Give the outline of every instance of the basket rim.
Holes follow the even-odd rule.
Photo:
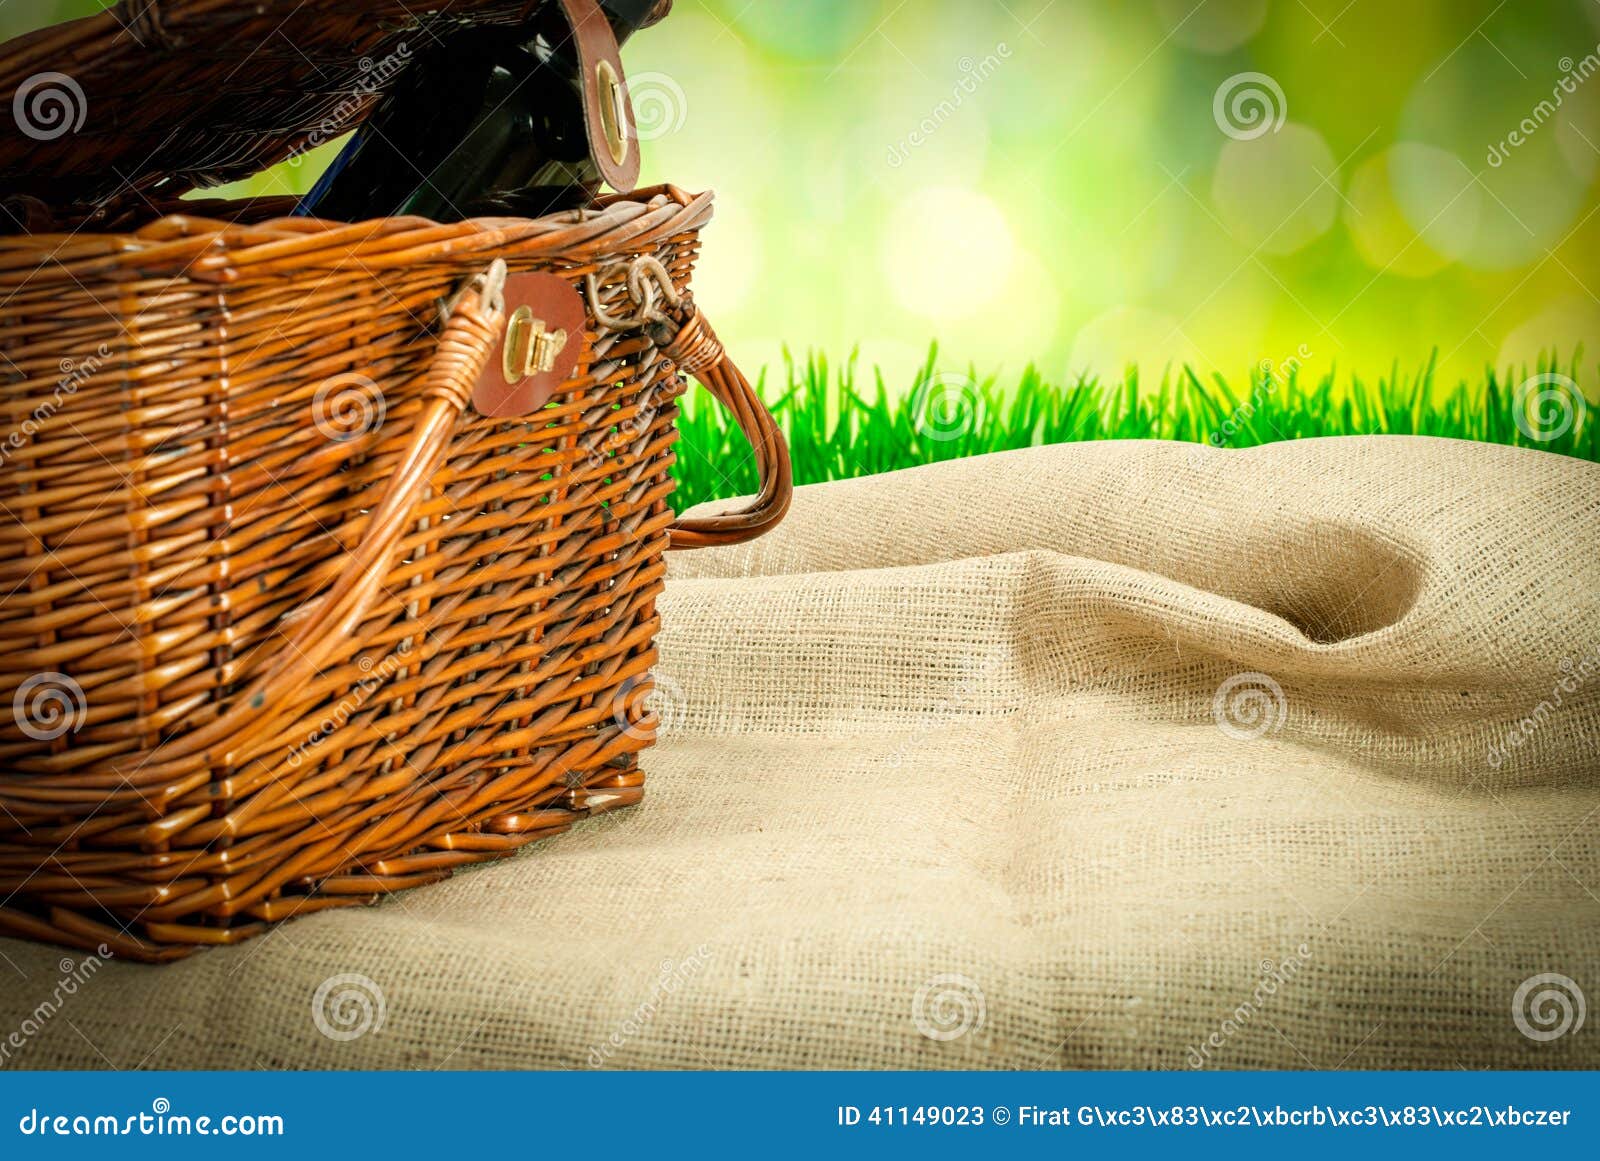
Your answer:
[[[184,214],[166,214],[129,233],[59,232],[0,236],[0,278],[10,271],[106,262],[146,273],[164,273],[206,282],[231,283],[247,278],[294,280],[319,269],[336,269],[355,261],[372,271],[488,256],[508,259],[551,258],[578,265],[628,249],[646,250],[673,236],[703,228],[713,217],[714,191],[691,194],[674,185],[661,185],[601,199],[597,206],[536,218],[477,218],[445,224],[418,217],[387,217],[352,223],[300,217],[277,218],[248,224]]]

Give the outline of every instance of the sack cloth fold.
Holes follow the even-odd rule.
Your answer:
[[[363,909],[311,915],[253,941],[159,968],[108,962],[43,1013],[39,1007],[83,954],[0,939],[0,1036],[17,1029],[0,1067],[984,1068],[1439,1068],[1600,1066],[1600,855],[1600,467],[1550,454],[1435,439],[1372,437],[1301,441],[1233,452],[1154,442],[1085,443],[1009,453],[800,490],[786,525],[756,544],[675,556],[666,596],[656,706],[664,722],[642,806],[601,816],[512,858]]]

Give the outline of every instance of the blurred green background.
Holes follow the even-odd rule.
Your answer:
[[[1298,359],[1306,375],[1417,369],[1437,347],[1441,381],[1480,380],[1486,367],[1531,363],[1541,349],[1600,351],[1600,302],[1595,285],[1600,201],[1600,0],[713,0],[678,0],[669,21],[636,37],[626,52],[646,144],[646,177],[719,192],[719,219],[708,234],[698,296],[747,365],[775,364],[782,348],[850,353],[906,384],[936,338],[945,356],[1007,379],[1032,362],[1053,382],[1140,364],[1148,380],[1180,362],[1234,376],[1264,360]],[[6,35],[96,9],[94,2],[11,3],[0,8]],[[316,163],[257,178],[253,189],[306,189]]]
[[[1531,362],[1539,348],[1600,338],[1595,255],[1599,252],[1600,76],[1585,83],[1499,168],[1487,155],[1583,58],[1600,50],[1600,4],[1593,0],[1204,0],[755,0],[678,0],[671,20],[636,41],[628,63],[636,75],[655,70],[681,87],[680,126],[649,144],[651,173],[720,192],[721,222],[708,237],[702,299],[755,361],[770,360],[781,342],[843,354],[856,344],[900,383],[936,337],[947,355],[1009,376],[1031,360],[1056,382],[1087,371],[1111,378],[1137,360],[1150,378],[1175,360],[1234,376],[1261,360],[1301,356],[1306,373],[1419,366],[1437,346],[1444,379],[1479,376],[1487,363]],[[1215,96],[1231,78],[1256,71],[1283,93],[1257,82],[1283,123],[1254,137],[1247,80],[1241,114],[1219,128]]]

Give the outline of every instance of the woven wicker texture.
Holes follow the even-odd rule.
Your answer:
[[[412,218],[343,226],[298,219],[238,225],[165,217],[130,235],[0,238],[0,344],[8,361],[0,402],[9,435],[0,480],[0,695],[13,712],[0,721],[0,930],[155,959],[257,933],[265,923],[433,880],[464,863],[497,857],[642,793],[634,754],[654,736],[647,706],[665,548],[741,540],[778,520],[787,502],[787,457],[771,422],[684,293],[711,201],[670,188],[577,214],[442,226]],[[574,376],[533,416],[496,421],[466,406],[508,309],[484,280],[501,266],[556,272],[589,297],[593,328]],[[676,524],[668,504],[680,352],[751,434],[767,485],[750,512]],[[641,261],[660,277],[673,311],[641,314]]]
[[[1600,468],[1547,454],[1437,440],[1371,437],[1212,452],[1146,442],[1059,446],[800,490],[787,525],[751,546],[673,556],[662,600],[661,743],[651,751],[650,798],[527,853],[361,911],[311,916],[249,946],[217,950],[159,971],[106,963],[7,1065],[430,1067],[1187,1067],[1201,1045],[1206,1067],[1600,1066],[1600,655]],[[58,950],[0,941],[12,981],[0,994],[0,1026],[17,1027],[61,977]],[[1562,974],[1587,994],[1587,1021],[1565,1026],[1544,985],[1518,990],[1542,974]]]

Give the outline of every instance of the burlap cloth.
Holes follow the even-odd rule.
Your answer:
[[[801,491],[784,529],[754,546],[677,556],[663,609],[662,742],[649,758],[648,800],[495,864],[369,908],[299,919],[265,938],[159,969],[110,962],[42,1021],[29,1015],[62,971],[60,950],[0,940],[0,1036],[33,1021],[7,1066],[628,1067],[1544,1067],[1600,1064],[1600,843],[1600,467],[1542,453],[1427,439],[1361,437],[1212,452],[1159,443],[1084,444],[1007,454]]]

